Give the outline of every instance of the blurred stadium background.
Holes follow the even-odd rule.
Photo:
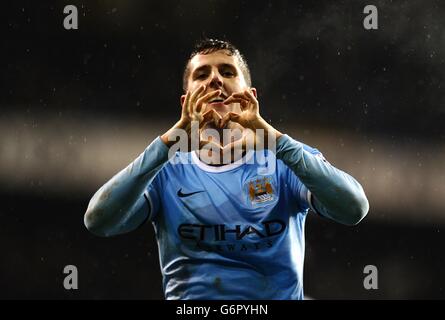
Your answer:
[[[275,126],[298,140],[318,148],[332,164],[350,173],[362,183],[370,201],[371,209],[366,219],[357,227],[347,227],[310,215],[306,227],[305,293],[314,299],[417,299],[445,297],[444,253],[445,231],[445,19],[445,4],[439,1],[373,1],[379,10],[379,31],[366,31],[362,26],[364,1],[311,2],[279,1],[70,1],[34,2],[16,1],[5,9],[8,18],[1,23],[8,34],[3,38],[0,107],[0,240],[2,251],[0,267],[0,298],[48,299],[162,299],[162,284],[153,230],[150,223],[130,234],[108,239],[95,238],[83,227],[83,216],[89,200],[98,187],[137,156],[156,136],[164,132],[179,118],[182,68],[195,40],[204,35],[228,39],[238,46],[248,59],[254,83],[259,93],[261,113]],[[74,3],[79,10],[79,30],[67,31],[63,28],[63,6]],[[79,268],[79,290],[68,291],[63,288],[63,267],[70,263]],[[363,267],[369,264],[377,266],[379,273],[379,290],[363,289]]]

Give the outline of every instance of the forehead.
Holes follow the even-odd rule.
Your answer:
[[[228,51],[224,50],[220,50],[207,54],[198,54],[193,57],[190,61],[190,68],[191,72],[202,66],[206,65],[215,66],[222,64],[230,64],[238,68],[237,60],[236,56],[228,54]]]

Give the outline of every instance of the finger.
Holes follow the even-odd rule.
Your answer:
[[[232,101],[240,103],[241,106],[243,111],[248,109],[252,109],[249,106],[250,103],[253,103],[243,90],[243,92],[239,92],[232,94],[231,98],[232,97],[236,99],[241,99],[237,101]],[[230,104],[230,101],[229,102]]]
[[[232,94],[233,97],[240,98],[247,100],[251,100],[250,99],[246,94],[244,90],[243,92],[239,92]]]
[[[226,126],[226,125],[229,121],[233,121],[239,123],[240,123],[240,115],[236,113],[232,112],[229,112],[224,116],[220,122],[220,127],[222,128]]]
[[[244,100],[248,101],[247,107],[249,110],[253,110],[258,107],[258,102],[255,97],[251,94],[249,90],[246,90],[241,93],[237,93],[233,95],[235,98],[246,99]]]
[[[249,105],[249,101],[245,99],[237,98],[234,97],[230,97],[224,101],[224,104],[237,103],[239,103],[241,106],[241,110],[243,111],[247,109],[248,109]]]
[[[243,93],[235,93],[233,94],[228,98],[230,98],[241,99],[247,101],[245,102],[250,102],[249,98]]]
[[[191,93],[189,92],[191,91],[187,91],[184,101],[182,105],[182,114],[187,116],[188,112],[187,108]]]
[[[222,118],[214,109],[210,109],[212,110],[209,110],[203,114],[203,119],[201,123],[200,124],[200,128],[202,128],[205,124],[210,122],[213,121],[216,127],[219,127],[221,122]]]
[[[208,101],[213,98],[218,96],[221,94],[221,90],[218,90],[211,92],[199,98],[196,103],[195,107],[195,111],[197,112],[201,112],[203,103]]]
[[[208,120],[213,119],[213,114],[214,110],[212,109],[210,110],[209,110],[202,115],[203,119],[203,121],[210,121]]]
[[[229,97],[222,103],[227,104],[233,102],[231,101],[235,101],[237,102],[241,100],[248,102],[248,100],[244,98],[236,97],[234,97],[233,95]]]
[[[257,109],[259,105],[258,101],[251,91],[250,88],[249,90],[245,90],[245,93],[247,97],[248,97],[252,104],[252,109]]]
[[[221,115],[214,110],[213,111],[213,120],[216,127],[220,127],[220,122],[221,124],[222,119]]]
[[[198,97],[202,95],[205,91],[206,87],[205,85],[202,85],[196,89],[191,95],[187,109],[189,113],[192,113],[193,111],[193,107],[194,103]]]
[[[248,107],[250,110],[254,110],[258,109],[258,101],[249,89],[247,89],[240,93],[236,93],[232,95],[236,98],[245,99],[249,102]]]
[[[190,102],[192,102],[201,94],[205,91],[206,87],[205,85],[203,85],[199,86],[194,92],[193,91],[191,97]]]

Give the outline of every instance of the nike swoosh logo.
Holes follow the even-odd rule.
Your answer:
[[[184,193],[182,192],[182,188],[178,190],[177,195],[180,197],[186,197],[197,193],[204,192],[202,191],[198,191],[190,193]]]

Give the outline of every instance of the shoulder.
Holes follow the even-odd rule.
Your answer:
[[[315,155],[317,154],[321,154],[321,151],[320,151],[316,148],[302,142],[300,142],[302,145],[304,150],[310,153]]]
[[[304,143],[302,143],[303,147],[303,149],[311,154],[316,156],[320,158],[325,161],[327,161],[324,156],[322,152],[318,149],[314,147],[308,145]]]

